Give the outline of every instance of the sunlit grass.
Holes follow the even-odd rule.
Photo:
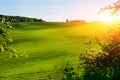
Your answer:
[[[15,48],[19,53],[25,52],[29,53],[29,56],[26,58],[17,58],[19,59],[13,58],[12,60],[8,61],[0,61],[0,76],[3,80],[7,79],[11,80],[19,78],[21,80],[39,80],[39,78],[40,74],[51,70],[54,69],[55,65],[62,65],[62,62],[69,61],[70,61],[76,64],[78,62],[79,58],[79,54],[83,52],[86,48],[86,46],[82,43],[92,38],[97,37],[102,37],[101,33],[102,34],[108,29],[109,29],[108,24],[101,23],[97,22],[93,22],[89,23],[82,24],[78,23],[17,23],[12,25],[15,26],[16,29],[11,31],[11,37],[13,37],[14,41],[14,42],[9,44],[9,46],[11,46]],[[97,45],[93,45],[94,47]]]

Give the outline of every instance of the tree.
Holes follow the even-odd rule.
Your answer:
[[[40,19],[27,17],[15,16],[10,16],[4,15],[0,15],[0,17],[3,17],[7,20],[5,21],[12,22],[46,22],[44,20]]]
[[[116,28],[114,28],[110,29],[107,33],[107,36],[104,36],[105,39],[101,41],[100,39],[96,39],[97,43],[101,48],[101,50],[100,51],[96,50],[88,50],[80,55],[80,59],[84,60],[84,62],[82,64],[84,65],[85,71],[83,76],[84,80],[119,80],[120,76],[120,27]],[[102,12],[106,10],[112,10],[111,14],[113,15],[119,13],[120,9],[120,0],[119,0],[112,5],[109,5],[103,8],[101,8],[101,10]],[[104,40],[104,44],[103,42]],[[89,43],[88,45],[90,45]]]
[[[107,10],[112,10],[111,14],[113,15],[118,13],[120,10],[120,0],[118,0],[118,1],[114,3],[111,5],[109,5],[100,9],[100,13]]]
[[[13,39],[10,37],[8,31],[9,33],[9,30],[13,28],[9,23],[10,22],[6,22],[5,20],[6,19],[2,17],[0,20],[0,55],[4,55],[4,57],[11,58],[13,56],[18,57],[16,53],[15,55],[16,51],[14,48],[7,47],[7,43],[9,42],[13,42]]]
[[[1,53],[3,51],[5,51],[5,49],[7,42],[12,42],[13,41],[12,38],[11,39],[8,35],[8,30],[13,28],[12,27],[12,25],[11,27],[7,21],[6,23],[4,18],[1,18],[0,26],[0,30],[1,40],[0,45],[0,49]]]

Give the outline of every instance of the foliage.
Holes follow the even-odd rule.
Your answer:
[[[117,27],[113,28],[108,31],[106,36],[104,36],[105,39],[101,41],[98,39],[96,39],[97,43],[101,48],[100,52],[99,50],[88,50],[82,54],[81,53],[80,58],[84,60],[83,64],[85,69],[84,76],[83,75],[84,80],[118,80],[120,77],[120,28],[118,27],[119,28],[115,28]],[[107,10],[112,10],[111,14],[113,15],[118,13],[120,9],[120,0],[119,0],[112,5],[109,5],[103,8],[102,7],[100,13]]]
[[[100,9],[100,13],[107,10],[112,10],[111,14],[113,15],[118,13],[120,10],[120,0],[118,0],[118,1],[114,3],[111,5],[109,5]]]
[[[44,20],[35,18],[24,17],[18,16],[10,16],[4,15],[0,15],[0,17],[3,17],[7,20],[5,21],[12,22],[46,22]]]
[[[56,72],[55,70],[56,74],[56,75],[60,75],[56,77],[60,78],[58,79],[61,80],[79,80],[81,77],[79,73],[79,72],[78,68],[75,68],[73,64],[70,64],[70,62],[69,62],[65,63],[65,64],[60,67],[62,68],[57,67],[55,68]]]
[[[9,29],[12,29],[12,27],[9,23],[5,21],[5,18],[1,18],[0,23],[0,40],[1,38],[0,43],[0,53],[5,55],[8,56],[8,54],[10,59],[12,55],[13,57],[13,55],[17,57],[17,55],[13,53],[17,52],[16,51],[15,49],[7,47],[6,43],[7,44],[9,42],[13,42],[13,39],[11,37],[10,38],[8,33]],[[7,53],[7,54],[6,55],[6,53]]]
[[[7,42],[12,42],[13,41],[12,38],[11,39],[8,35],[8,30],[13,28],[12,27],[12,25],[11,27],[7,21],[6,23],[4,18],[1,18],[0,27],[0,37],[1,35],[0,39],[1,37],[0,46],[1,44],[0,49],[1,53],[3,51],[5,51],[5,47]]]
[[[101,41],[98,39],[96,39],[97,43],[98,45],[99,43],[99,47],[100,45],[102,50],[101,51],[97,50],[92,50],[88,51],[88,50],[84,53],[80,55],[80,58],[84,60],[83,65],[84,63],[85,71],[83,78],[84,76],[84,80],[89,80],[87,79],[92,80],[118,80],[120,77],[119,78],[120,74],[120,29],[113,29],[109,30],[106,37],[105,38],[106,41],[105,42]]]

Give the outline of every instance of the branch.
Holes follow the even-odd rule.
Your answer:
[[[120,0],[118,0],[118,1],[114,3],[111,5],[105,6],[107,7],[100,8],[100,12],[99,10],[98,14],[103,12],[107,10],[112,10],[111,15],[116,15],[120,10]]]

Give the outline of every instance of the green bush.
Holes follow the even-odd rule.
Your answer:
[[[96,39],[97,41],[97,45],[98,43],[101,48],[101,50],[100,51],[96,50],[88,50],[80,55],[80,58],[85,61],[83,63],[85,71],[83,76],[84,80],[118,80],[120,77],[120,29],[118,28],[113,28],[107,32],[107,36],[103,36],[105,37],[104,43],[98,39]]]
[[[0,59],[5,59],[3,60],[9,59],[13,57],[17,57],[15,58],[22,57],[28,57],[28,53],[24,52],[23,51],[21,55],[21,53],[17,53],[16,51],[17,50],[11,47],[9,47],[6,45],[10,42],[13,42],[13,40],[10,36],[9,33],[10,29],[14,29],[13,28],[10,24],[10,23],[5,20],[6,19],[2,17],[1,19],[0,17]]]
[[[18,56],[14,53],[17,51],[13,48],[7,47],[7,43],[9,42],[13,42],[13,40],[9,35],[9,30],[13,28],[9,23],[10,22],[6,22],[5,19],[5,18],[1,17],[3,18],[0,18],[0,54],[1,58],[11,58],[13,56],[17,57]]]
[[[79,68],[78,67],[74,67],[76,66],[70,63],[71,62],[68,62],[64,63],[61,67],[59,66],[55,68],[55,73],[54,78],[54,80],[56,75],[57,79],[58,80],[82,80],[82,79],[79,72]]]

